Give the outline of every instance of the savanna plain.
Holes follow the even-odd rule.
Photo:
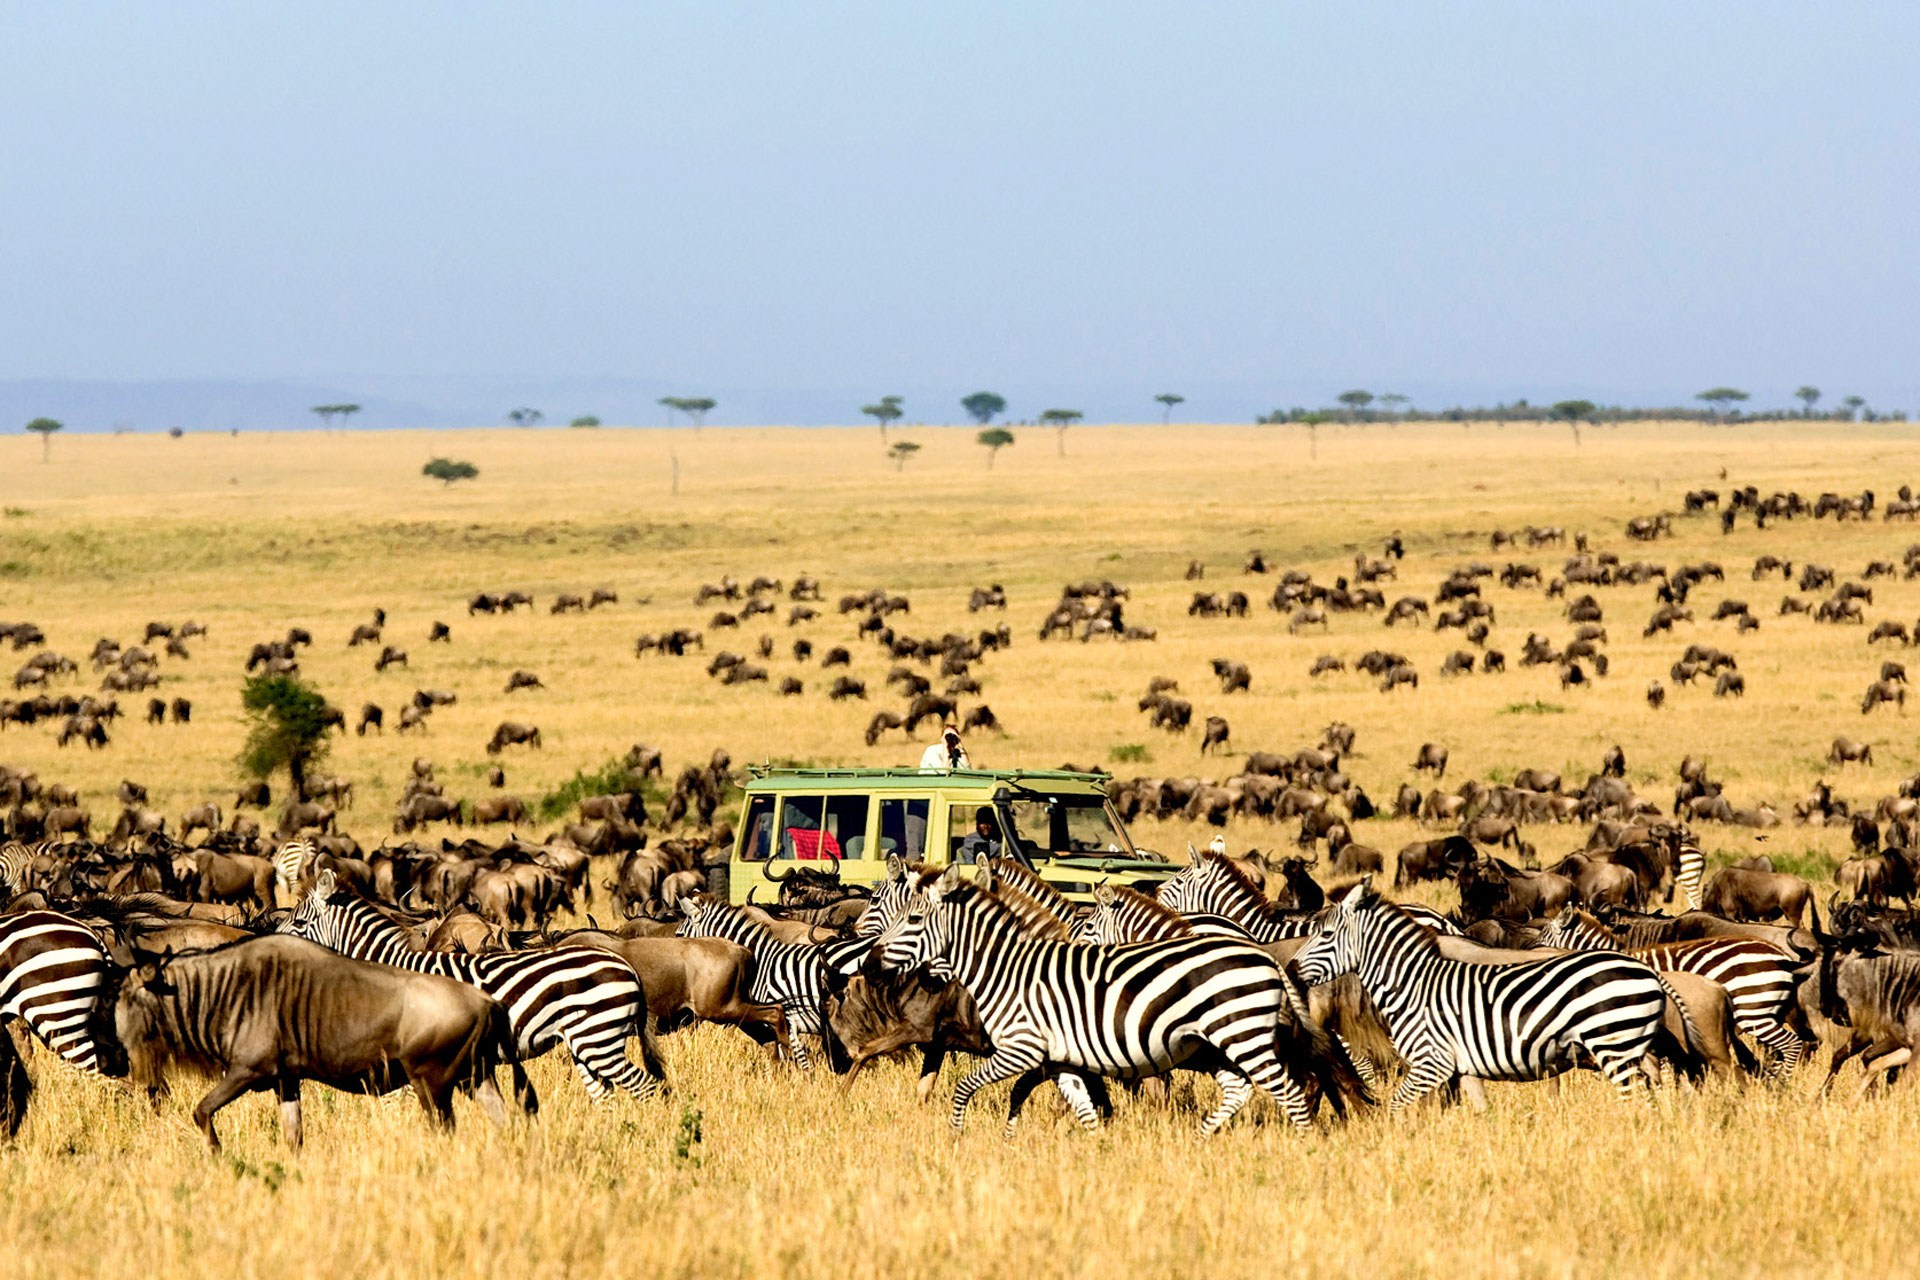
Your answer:
[[[1735,804],[1790,806],[1823,778],[1856,801],[1889,794],[1920,762],[1903,712],[1858,704],[1890,650],[1858,627],[1774,614],[1791,585],[1747,573],[1760,554],[1831,566],[1844,581],[1920,538],[1898,520],[1739,522],[1677,514],[1690,487],[1891,493],[1920,476],[1920,445],[1910,427],[1790,424],[1563,429],[1412,424],[1321,428],[1315,457],[1301,428],[1093,427],[1024,432],[992,462],[967,430],[915,429],[920,452],[896,470],[874,429],[65,436],[0,442],[0,619],[38,623],[52,647],[81,659],[100,635],[135,643],[149,620],[205,622],[188,659],[162,659],[163,693],[194,701],[190,726],[119,721],[106,749],[58,748],[46,725],[0,732],[0,760],[72,786],[103,816],[122,777],[142,781],[163,813],[233,796],[243,721],[238,694],[248,647],[299,625],[315,635],[302,673],[351,715],[366,701],[389,708],[386,734],[336,737],[325,769],[356,784],[344,827],[370,847],[385,834],[410,760],[432,758],[452,795],[484,795],[485,739],[502,718],[537,723],[545,746],[506,753],[507,790],[533,801],[642,741],[664,750],[669,773],[724,746],[737,762],[913,764],[923,742],[861,740],[892,662],[832,607],[839,595],[881,586],[912,600],[897,629],[929,637],[1008,622],[1014,643],[976,668],[1005,734],[973,734],[974,761],[993,766],[1087,765],[1125,774],[1225,776],[1246,751],[1308,747],[1336,719],[1358,730],[1349,770],[1379,803],[1390,800],[1424,741],[1451,749],[1447,785],[1542,766],[1582,781],[1616,743],[1640,794],[1668,798],[1683,754],[1703,755]],[[1912,1207],[1920,1198],[1920,1106],[1910,1086],[1858,1101],[1852,1073],[1822,1099],[1817,1062],[1783,1085],[1716,1083],[1624,1107],[1596,1076],[1490,1090],[1491,1110],[1372,1114],[1301,1137],[1262,1099],[1211,1141],[1194,1136],[1212,1082],[1178,1083],[1171,1102],[1119,1100],[1116,1118],[1092,1135],[1037,1102],[1011,1141],[998,1134],[1006,1087],[984,1093],[957,1139],[943,1105],[961,1062],[926,1107],[915,1102],[912,1063],[885,1063],[843,1093],[831,1075],[779,1066],[734,1031],[703,1027],[665,1039],[671,1099],[591,1105],[557,1056],[538,1063],[542,1115],[495,1130],[463,1099],[456,1134],[434,1133],[414,1106],[307,1089],[307,1147],[297,1158],[281,1147],[268,1094],[223,1112],[226,1154],[211,1159],[187,1115],[201,1088],[182,1080],[161,1114],[36,1052],[34,1113],[0,1160],[0,1272],[11,1275],[1273,1275],[1886,1275],[1910,1268]],[[1651,587],[1603,587],[1610,674],[1563,691],[1552,667],[1513,666],[1528,632],[1571,639],[1561,600],[1489,584],[1506,674],[1439,675],[1461,636],[1350,613],[1297,635],[1264,603],[1277,578],[1242,574],[1249,551],[1327,584],[1397,533],[1407,550],[1386,593],[1428,596],[1454,565],[1535,562],[1551,577],[1566,549],[1489,549],[1491,532],[1558,525],[1627,560],[1724,565],[1690,602],[1699,621],[1644,639]],[[722,633],[693,595],[702,582],[805,574],[823,583],[822,617],[789,628],[784,610]],[[1764,852],[1828,892],[1848,835],[1788,824],[1766,831],[1696,826],[1714,863]],[[1035,639],[1064,583],[1107,578],[1129,587],[1128,623],[1158,630],[1153,641]],[[699,657],[634,656],[636,635],[707,627],[707,654],[774,636],[773,685],[721,686]],[[1202,758],[1198,735],[1149,730],[1135,702],[1153,675],[1175,677],[1196,711],[1230,721],[1234,753]],[[1737,654],[1745,697],[1675,686],[1657,711],[1643,694],[1693,640]],[[1308,677],[1318,654],[1352,659],[1378,645],[1408,654],[1421,684],[1387,694],[1357,672]],[[829,702],[819,667],[790,657],[796,637],[849,646],[869,701]],[[347,636],[378,607],[411,665],[379,673]],[[1866,622],[1920,618],[1920,583],[1880,578]],[[392,731],[398,706],[425,686],[459,694],[417,737]],[[1216,830],[1174,822],[1138,824],[1135,839],[1178,856]],[[1186,603],[1198,588],[1250,594],[1247,618],[1189,618]],[[469,618],[464,602],[476,591],[530,591],[534,611]],[[1233,821],[1224,832],[1235,849],[1289,844],[1294,826]],[[606,587],[620,600],[581,616],[548,613],[554,595]],[[1358,835],[1385,851],[1434,832],[1383,817]],[[446,487],[419,474],[440,453],[473,461],[479,478]],[[1838,733],[1870,740],[1875,763],[1834,768],[1824,757]],[[1546,861],[1584,842],[1573,825],[1526,828]],[[1673,538],[1632,544],[1626,520],[1675,511]],[[1247,662],[1252,690],[1220,695],[1210,658]],[[1722,597],[1750,601],[1758,631],[1706,620]],[[1004,583],[1007,612],[968,613],[969,588]],[[501,692],[516,667],[539,673],[545,690]]]

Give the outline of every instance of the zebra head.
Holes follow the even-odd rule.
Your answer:
[[[1577,944],[1574,939],[1574,912],[1570,909],[1563,909],[1541,933],[1536,945],[1544,948],[1573,949]]]
[[[678,905],[684,918],[675,929],[675,935],[680,937],[699,938],[716,936],[711,929],[710,905],[707,901],[690,895],[680,897]]]
[[[855,923],[854,937],[877,937],[904,914],[908,900],[913,890],[913,880],[906,862],[896,854],[888,857],[886,865],[887,879],[878,886],[864,911]]]
[[[323,869],[315,876],[312,888],[294,911],[280,926],[278,932],[285,933],[338,950],[344,935],[344,911],[329,901],[336,889],[335,875],[331,869]]]
[[[1359,968],[1364,923],[1378,899],[1371,886],[1368,876],[1352,889],[1310,942],[1295,957],[1294,966],[1302,982],[1309,986],[1321,984]]]
[[[909,969],[933,962],[938,947],[928,927],[940,915],[944,897],[963,883],[957,866],[949,866],[934,883],[923,888],[914,888],[908,895],[902,911],[879,935],[874,945],[884,969]]]
[[[1105,945],[1114,945],[1130,940],[1124,937],[1117,910],[1117,896],[1109,884],[1101,883],[1094,886],[1095,909],[1073,926],[1072,941]]]

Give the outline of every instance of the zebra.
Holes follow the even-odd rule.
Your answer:
[[[1010,1133],[1028,1096],[1041,1079],[1066,1070],[1133,1080],[1158,1076],[1190,1064],[1211,1069],[1222,1087],[1222,1100],[1200,1125],[1203,1136],[1214,1133],[1240,1110],[1257,1086],[1273,1096],[1296,1127],[1307,1130],[1313,1122],[1307,1096],[1279,1054],[1304,1061],[1277,964],[1264,951],[1239,939],[1200,936],[1122,946],[1105,946],[1025,937],[1023,920],[988,891],[964,884],[951,866],[931,885],[916,889],[904,913],[881,934],[882,965],[899,969],[925,964],[950,973],[972,993],[994,1050],[957,1087],[948,1123],[959,1130],[968,1105],[981,1086],[1016,1078],[1006,1125]],[[1089,1129],[1100,1119],[1090,1101],[1074,1098],[1076,1117]]]
[[[1700,848],[1690,843],[1682,843],[1678,850],[1678,869],[1675,882],[1682,891],[1687,910],[1696,911],[1702,908],[1702,884],[1705,867],[1705,855]]]
[[[778,942],[764,926],[748,917],[740,907],[684,896],[679,903],[685,917],[676,930],[677,936],[722,938],[744,947],[755,957],[747,998],[757,1002],[781,1005],[794,1034],[826,1038],[821,1002],[828,958],[818,945]],[[810,1071],[812,1063],[805,1045],[796,1038],[792,1043],[794,1063]],[[856,938],[862,958],[873,946],[871,938]],[[844,964],[847,951],[836,947],[833,960]]]
[[[282,843],[270,857],[275,869],[275,882],[283,901],[297,901],[297,889],[302,874],[317,856],[317,848],[310,839],[294,839]]]
[[[0,846],[0,886],[10,898],[33,888],[34,866],[40,858],[50,856],[57,847],[53,842],[41,842],[30,846],[14,840]]]
[[[1806,1043],[1790,1021],[1798,1017],[1797,980],[1794,962],[1776,948],[1762,941],[1734,938],[1714,938],[1631,948],[1614,932],[1582,911],[1564,910],[1541,935],[1538,946],[1631,954],[1661,972],[1687,972],[1714,982],[1726,990],[1738,1029],[1777,1054],[1767,1072],[1773,1079],[1792,1073],[1806,1051]]]
[[[515,1033],[516,1057],[511,1064],[516,1098],[529,1115],[538,1104],[522,1063],[564,1044],[591,1099],[605,1099],[613,1086],[642,1099],[662,1092],[664,1076],[642,987],[633,969],[617,955],[581,948],[475,954],[414,951],[410,935],[363,898],[337,890],[333,871],[325,868],[315,876],[313,886],[278,931],[302,937],[352,957],[453,978],[471,984],[503,1006]],[[625,1056],[628,1035],[639,1036],[645,1074]]]
[[[109,957],[97,934],[78,920],[50,911],[30,911],[0,918],[0,1022],[18,1019],[65,1061],[87,1073],[106,1075],[109,1066],[94,1035],[93,1019],[100,993],[111,972]]]
[[[1295,957],[1300,979],[1314,986],[1353,971],[1383,1016],[1408,1072],[1391,1097],[1390,1110],[1396,1113],[1428,1092],[1459,1078],[1525,1080],[1555,1075],[1579,1064],[1583,1050],[1625,1100],[1644,1084],[1641,1066],[1661,1023],[1668,992],[1652,967],[1629,956],[1602,952],[1571,952],[1534,962],[1494,965],[1446,959],[1433,935],[1395,904],[1383,900],[1365,879],[1343,899],[1319,934]]]

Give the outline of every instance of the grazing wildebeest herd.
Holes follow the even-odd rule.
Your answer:
[[[0,1121],[17,1131],[33,1088],[21,1047],[38,1039],[64,1069],[122,1080],[160,1105],[173,1063],[214,1077],[193,1118],[216,1150],[215,1113],[246,1091],[273,1091],[288,1142],[299,1145],[303,1081],[366,1094],[410,1089],[432,1119],[450,1126],[458,1091],[504,1123],[498,1067],[522,1116],[540,1107],[525,1063],[564,1047],[589,1097],[654,1096],[670,1077],[671,1034],[697,1021],[734,1026],[796,1072],[822,1060],[849,1085],[876,1056],[919,1049],[923,1098],[949,1053],[981,1058],[953,1092],[954,1125],[983,1085],[1012,1080],[1008,1126],[1044,1083],[1089,1127],[1111,1112],[1114,1080],[1154,1106],[1145,1082],[1189,1070],[1218,1082],[1199,1127],[1211,1134],[1263,1091],[1295,1127],[1435,1094],[1484,1106],[1484,1084],[1595,1070],[1624,1098],[1708,1074],[1779,1081],[1823,1051],[1827,1086],[1856,1057],[1866,1086],[1904,1071],[1920,1034],[1920,774],[1882,795],[1843,796],[1825,779],[1802,798],[1760,796],[1683,746],[1633,772],[1625,747],[1463,779],[1448,771],[1461,742],[1426,741],[1370,793],[1353,771],[1364,737],[1348,722],[1240,753],[1228,716],[1282,676],[1227,653],[1114,698],[1126,714],[1233,772],[1114,776],[1107,791],[1119,818],[1152,831],[1222,829],[1209,847],[1173,857],[1156,895],[1096,884],[1091,905],[1069,902],[1017,856],[960,869],[893,860],[877,887],[843,880],[829,866],[794,870],[771,903],[729,903],[722,894],[739,774],[727,749],[669,768],[663,751],[636,744],[596,790],[509,795],[506,769],[549,746],[533,711],[557,678],[530,668],[360,706],[353,734],[431,739],[436,713],[486,697],[517,708],[448,769],[415,758],[390,815],[362,818],[354,799],[371,780],[297,773],[162,813],[130,776],[105,810],[34,769],[1,764],[0,1011],[16,1035],[0,1042]],[[1913,499],[1747,489],[1689,491],[1682,511],[1635,516],[1620,531],[1639,552],[1626,559],[1597,535],[1538,525],[1488,536],[1492,554],[1559,558],[1447,564],[1418,592],[1400,537],[1327,582],[1252,552],[1240,571],[1275,588],[1193,591],[1185,618],[1142,621],[1129,588],[1108,578],[1073,583],[1035,610],[1038,636],[1067,668],[1097,640],[1152,650],[1163,626],[1274,627],[1328,648],[1370,619],[1386,639],[1314,658],[1308,681],[1370,681],[1392,706],[1462,684],[1548,668],[1563,696],[1588,697],[1617,681],[1609,628],[1652,642],[1723,626],[1725,641],[1800,625],[1860,649],[1863,717],[1903,715],[1907,674],[1884,646],[1910,645],[1920,625],[1869,617],[1877,580],[1920,578],[1920,543],[1848,569],[1760,555],[1747,578],[1792,585],[1775,613],[1726,595],[1727,566],[1643,559],[1689,517],[1767,528],[1912,515]],[[868,748],[910,744],[943,726],[1006,735],[981,683],[1017,639],[1010,623],[915,635],[913,601],[899,589],[847,590],[832,607],[816,577],[703,582],[691,596],[707,620],[638,636],[629,663],[693,661],[730,697],[810,698]],[[153,622],[127,643],[101,636],[86,657],[97,686],[32,623],[9,622],[0,635],[21,657],[0,726],[92,752],[116,751],[124,695],[146,694],[145,726],[166,734],[205,732],[191,699],[158,693],[207,627]],[[1669,650],[1645,694],[1656,717],[1684,697],[1747,698],[1749,675],[1732,649],[1697,638]],[[1810,828],[1845,830],[1852,853],[1826,876],[1783,856],[1710,854],[1719,835]],[[248,650],[242,673],[299,680],[314,630],[295,625]],[[344,638],[383,681],[413,667],[380,609]],[[1875,743],[1834,729],[1858,721],[1850,707],[1808,744],[1834,773],[1874,765]],[[1520,592],[1555,603],[1565,627],[1494,647],[1501,617]],[[467,595],[464,633],[537,604],[531,591]],[[601,586],[548,599],[551,626],[621,602]],[[1408,627],[1461,644],[1426,670],[1393,643]],[[997,582],[965,594],[966,613],[1008,613],[1013,594]],[[1369,839],[1386,821],[1419,824],[1422,838],[1383,849]],[[435,619],[427,645],[471,643]],[[449,794],[468,765],[487,793]],[[1230,849],[1226,831],[1264,833],[1257,848]],[[349,717],[329,703],[324,731],[345,736]]]

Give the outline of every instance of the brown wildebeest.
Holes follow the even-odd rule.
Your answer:
[[[504,692],[509,694],[520,689],[542,689],[547,688],[537,675],[529,670],[517,669],[509,675]]]
[[[506,823],[517,826],[528,821],[529,814],[527,804],[517,796],[484,797],[472,804],[473,822],[477,825],[483,824]]]
[[[1230,728],[1226,719],[1219,716],[1209,716],[1205,722],[1200,750],[1203,755],[1212,750],[1226,751],[1230,749]]]
[[[794,1060],[787,1019],[780,1003],[757,1003],[748,996],[753,961],[751,953],[737,944],[718,938],[627,937],[595,930],[581,930],[555,939],[558,945],[587,947],[617,953],[639,974],[649,1009],[663,1035],[698,1020],[736,1025],[760,1043],[776,1043],[784,1060]]]
[[[1861,709],[1863,714],[1870,713],[1874,707],[1882,703],[1893,703],[1904,713],[1905,689],[1904,683],[1883,679],[1871,684],[1864,695]]]
[[[309,1078],[347,1092],[382,1093],[411,1084],[424,1109],[443,1127],[453,1128],[452,1092],[466,1090],[498,1124],[505,1121],[504,1105],[493,1079],[494,1067],[514,1054],[513,1033],[504,1010],[475,988],[452,979],[358,961],[295,937],[272,936],[142,965],[123,981],[111,1005],[114,1037],[132,1080],[157,1104],[167,1094],[165,1067],[180,1061],[216,1075],[218,1081],[194,1109],[194,1119],[215,1154],[221,1149],[213,1117],[225,1105],[247,1092],[272,1088],[281,1102],[282,1137],[296,1151],[302,1143],[300,1085]]]
[[[356,728],[356,736],[364,736],[370,727],[383,736],[384,712],[377,704],[368,703],[363,705]]]
[[[1421,746],[1411,767],[1416,771],[1431,770],[1437,779],[1444,778],[1448,762],[1449,754],[1447,747],[1429,742]]]
[[[488,755],[497,755],[507,745],[528,745],[538,749],[542,746],[540,730],[530,723],[503,721],[496,728],[485,749]]]
[[[1799,928],[1811,898],[1811,889],[1806,879],[1790,874],[1757,871],[1728,867],[1715,872],[1705,887],[1702,905],[1707,912],[1740,922],[1762,922],[1781,917],[1793,928]]]
[[[1882,908],[1894,897],[1903,899],[1910,910],[1914,896],[1920,888],[1916,881],[1920,869],[1907,851],[1890,847],[1882,854],[1853,858],[1842,864],[1835,875],[1835,884],[1854,901]]]
[[[1862,763],[1870,765],[1873,763],[1871,744],[1843,736],[1834,739],[1827,758],[1829,763],[1836,765],[1851,763]]]

